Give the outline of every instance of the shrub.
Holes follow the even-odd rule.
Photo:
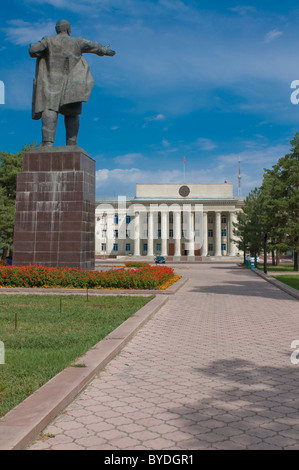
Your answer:
[[[125,265],[127,267],[148,267],[150,266],[149,263],[145,262],[126,262]]]

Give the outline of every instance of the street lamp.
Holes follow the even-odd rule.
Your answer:
[[[270,233],[268,232],[262,232],[261,235],[263,236],[264,240],[264,273],[267,274],[267,240],[270,235]]]

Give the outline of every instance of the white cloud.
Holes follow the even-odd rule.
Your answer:
[[[161,121],[165,119],[165,116],[161,113],[150,117],[148,117],[144,119],[148,122],[157,121]]]
[[[229,11],[231,11],[234,13],[236,13],[242,16],[252,13],[256,13],[256,11],[257,11],[255,7],[247,5],[240,5],[238,6],[229,8]]]
[[[184,178],[183,172],[175,169],[163,170],[157,172],[153,170],[144,170],[136,168],[122,169],[107,170],[109,169],[98,170],[96,174],[97,188],[97,196],[121,196],[119,195],[134,196],[136,193],[136,184],[153,184],[182,183]],[[221,166],[216,168],[196,169],[191,168],[192,164],[186,170],[186,181],[189,183],[222,183],[228,179],[229,173]]]
[[[29,23],[24,21],[20,19],[16,19],[6,22],[10,26],[1,29],[6,33],[6,39],[12,43],[16,45],[27,46],[32,43],[39,41],[43,36],[55,34],[55,23],[52,21],[41,22],[35,23]]]
[[[141,153],[129,153],[127,154],[118,156],[114,158],[114,159],[117,164],[124,165],[131,165],[136,161],[140,161],[143,157]]]
[[[211,160],[205,160],[204,165],[201,159],[189,159],[187,154],[186,156],[185,170],[187,183],[222,183],[226,181],[233,184],[234,194],[237,195],[238,189],[238,179],[239,159],[241,163],[241,170],[242,182],[241,187],[242,195],[245,196],[255,187],[261,185],[264,172],[264,168],[271,169],[273,165],[277,163],[278,159],[289,152],[289,146],[282,144],[274,146],[259,145],[259,142],[243,142],[244,150],[239,152],[217,155]],[[161,168],[157,171],[153,169],[145,169],[134,167],[129,168],[103,169],[97,171],[97,196],[103,196],[122,195],[131,196],[135,195],[136,184],[149,183],[163,184],[172,183],[183,183],[183,163],[181,169],[174,165],[170,168]],[[178,161],[175,157],[174,162]],[[181,160],[183,162],[183,156]]]
[[[75,12],[79,12],[88,11],[92,9],[99,8],[102,10],[107,8],[109,0],[51,0],[24,0],[28,3],[32,3],[42,5],[47,4],[59,9],[67,10]]]
[[[205,138],[199,138],[197,141],[201,150],[213,150],[218,147],[217,146],[212,140]]]
[[[231,112],[238,110],[248,114],[254,112],[271,114],[271,119],[289,115],[289,110],[277,113],[277,103],[280,98],[289,104],[285,96],[285,81],[297,78],[296,49],[295,43],[286,46],[282,31],[286,20],[280,25],[280,29],[272,29],[273,15],[259,10],[259,17],[245,15],[254,11],[249,5],[239,5],[226,12],[201,10],[179,0],[166,0],[155,2],[144,0],[73,0],[26,0],[31,4],[37,5],[50,4],[56,8],[77,11],[99,11],[99,20],[95,21],[93,15],[86,14],[84,22],[74,21],[73,34],[109,43],[118,54],[112,59],[87,56],[95,81],[95,87],[132,103],[133,112],[148,114],[144,127],[152,122],[165,120],[165,116],[178,116],[204,108],[215,108]],[[55,22],[31,23],[13,19],[4,29],[7,39],[15,44],[26,45],[39,39],[46,34],[55,34]],[[216,102],[216,97],[222,89],[227,93],[229,104],[223,99]],[[280,35],[283,41],[274,41]],[[290,24],[296,20],[290,17]],[[239,98],[230,101],[231,96]],[[159,113],[151,116],[157,109]]]
[[[283,32],[275,29],[275,30],[270,31],[266,34],[265,38],[265,42],[268,43],[272,42],[274,40],[278,37],[283,35]]]

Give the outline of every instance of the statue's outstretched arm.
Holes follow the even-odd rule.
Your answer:
[[[102,46],[100,43],[83,39],[84,38],[79,38],[81,50],[82,53],[93,53],[100,56],[113,56],[115,55],[115,51],[111,50],[109,46]]]

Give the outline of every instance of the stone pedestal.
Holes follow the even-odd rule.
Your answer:
[[[94,269],[95,264],[95,161],[90,158],[86,152],[78,147],[54,147],[45,151],[34,150],[23,155],[23,172],[18,173],[13,255],[13,264],[17,266],[40,265],[51,267],[60,266],[77,267],[83,269]]]

